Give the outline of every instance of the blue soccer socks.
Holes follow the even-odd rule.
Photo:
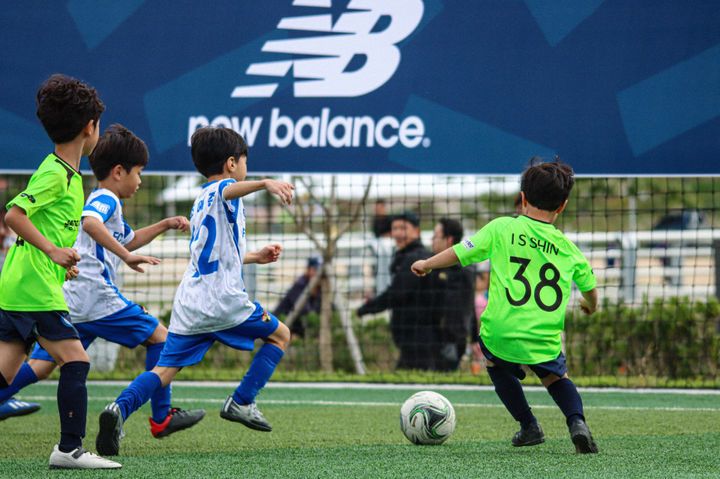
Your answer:
[[[73,361],[64,364],[60,369],[60,374],[57,392],[57,400],[61,429],[61,437],[59,448],[61,452],[69,452],[81,446],[85,432],[87,413],[87,394],[86,381],[90,366],[88,362]]]
[[[170,409],[171,401],[171,384],[156,390],[151,397],[152,418],[157,423],[162,423],[167,416]],[[146,355],[146,371],[150,371],[154,368],[158,361],[165,342],[153,344],[147,346]]]
[[[23,364],[15,377],[11,385],[4,388],[0,388],[0,404],[6,401],[15,395],[20,390],[25,387],[38,381],[38,378],[28,363],[23,363]]]
[[[148,371],[139,375],[118,397],[115,402],[119,406],[122,416],[123,421],[150,399],[154,392],[161,388],[162,384],[160,377],[152,372]],[[164,418],[167,414],[162,417]]]
[[[504,369],[496,366],[492,367],[487,366],[487,370],[495,388],[497,394],[514,419],[520,423],[521,427],[525,428],[538,421],[532,413],[519,381],[516,377]]]
[[[568,378],[563,378],[553,383],[547,387],[547,390],[566,417],[568,428],[575,420],[580,419],[584,420],[584,412],[581,398],[574,383]]]
[[[241,383],[236,389],[233,394],[233,398],[237,403],[242,405],[252,403],[260,390],[263,388],[272,375],[277,365],[282,358],[284,353],[283,350],[273,344],[265,343],[260,348],[256,354],[248,370]]]

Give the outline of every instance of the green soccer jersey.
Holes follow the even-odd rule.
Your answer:
[[[25,190],[7,204],[8,209],[14,205],[22,208],[39,232],[58,247],[72,247],[76,238],[84,201],[81,174],[54,154],[49,154],[38,169],[32,176]],[[9,311],[48,311],[57,310],[68,311],[61,288],[65,277],[65,269],[53,262],[47,255],[20,238],[9,250],[0,277],[0,308]]]
[[[535,364],[556,359],[561,351],[561,333],[564,328],[565,313],[573,281],[582,292],[596,287],[596,280],[588,262],[576,245],[551,224],[532,219],[525,215],[516,218],[504,217],[493,220],[469,239],[456,244],[453,248],[463,266],[489,259],[491,266],[488,306],[482,315],[481,334],[484,343],[491,353],[504,360],[522,364]]]

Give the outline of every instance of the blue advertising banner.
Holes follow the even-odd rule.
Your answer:
[[[470,0],[217,0],[210,2],[143,0],[74,0],[51,2],[30,0],[5,4],[0,15],[3,87],[0,91],[0,171],[32,171],[52,147],[35,115],[35,94],[43,79],[58,71],[95,85],[107,107],[100,127],[121,122],[145,140],[152,156],[147,171],[194,171],[188,146],[191,132],[204,125],[228,126],[242,133],[250,145],[250,172],[396,172],[498,174],[518,174],[532,155],[563,157],[581,174],[717,174],[720,145],[720,2],[712,0]]]

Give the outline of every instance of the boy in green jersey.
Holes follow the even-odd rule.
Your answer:
[[[523,214],[518,217],[504,217],[493,220],[471,237],[426,260],[417,261],[412,266],[413,272],[422,277],[434,269],[447,267],[460,262],[463,266],[490,259],[491,269],[488,305],[483,315],[479,342],[487,361],[487,370],[498,395],[510,413],[522,426],[511,440],[512,446],[528,446],[545,442],[544,435],[526,400],[519,380],[526,376],[520,365],[526,365],[538,376],[566,417],[572,441],[578,453],[597,453],[598,449],[585,422],[581,398],[573,382],[568,378],[565,357],[561,350],[561,334],[564,328],[564,319],[573,281],[582,293],[579,308],[588,315],[597,310],[596,280],[588,262],[576,246],[552,224],[565,207],[574,183],[573,169],[556,158],[553,162],[532,163],[522,174],[521,187]]]
[[[120,464],[97,456],[82,448],[87,412],[87,392],[85,383],[89,367],[89,359],[70,320],[62,289],[63,281],[77,277],[80,255],[72,247],[77,235],[80,218],[84,202],[81,176],[78,171],[81,156],[90,154],[99,139],[99,119],[105,107],[95,90],[72,78],[58,74],[51,76],[37,92],[37,115],[54,145],[54,152],[48,155],[31,178],[25,190],[7,204],[6,222],[19,236],[8,254],[0,278],[0,390],[9,387],[33,343],[37,340],[61,368],[57,395],[62,438],[50,456],[50,467],[79,469],[96,468],[120,468]]]

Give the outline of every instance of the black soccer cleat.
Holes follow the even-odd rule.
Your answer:
[[[159,439],[167,436],[173,433],[190,427],[196,424],[203,419],[206,413],[205,410],[182,410],[178,408],[171,408],[163,422],[157,423],[150,417],[151,432],[154,437]]]
[[[571,439],[576,448],[576,453],[580,454],[597,453],[599,452],[598,448],[592,436],[588,427],[584,421],[580,419],[576,419],[570,426],[570,433]]]
[[[530,446],[539,444],[545,442],[545,437],[540,424],[536,422],[526,428],[522,428],[512,437],[511,444],[515,447]]]
[[[99,417],[99,428],[96,440],[96,448],[99,454],[103,456],[116,456],[119,452],[119,441],[124,436],[122,415],[118,406],[114,401],[104,408]]]

